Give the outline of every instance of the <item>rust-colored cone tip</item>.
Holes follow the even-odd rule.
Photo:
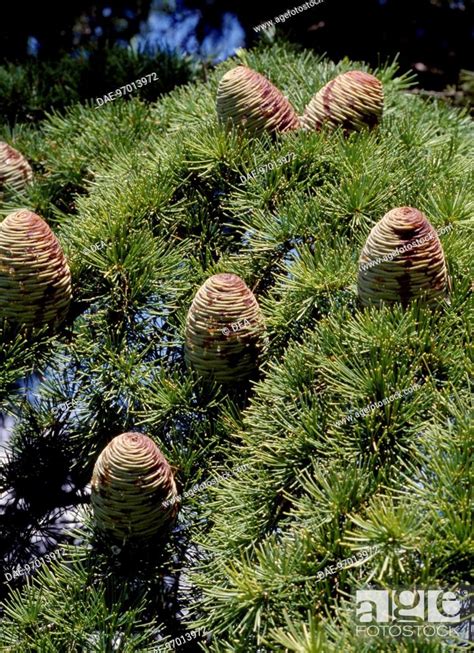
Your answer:
[[[220,81],[217,94],[217,113],[220,120],[225,124],[241,125],[253,132],[257,133],[265,131],[272,132],[282,132],[299,128],[299,119],[292,105],[274,85],[262,75],[244,66],[237,66],[225,74]]]
[[[364,306],[399,303],[405,306],[415,299],[421,299],[427,303],[434,303],[446,297],[448,290],[448,277],[444,254],[441,243],[436,232],[426,217],[419,210],[409,207],[403,207],[390,210],[372,229],[363,248],[359,261],[358,288],[359,298]]]
[[[103,450],[97,460],[93,471],[91,500],[97,527],[108,535],[118,540],[146,540],[167,528],[173,521],[179,508],[178,495],[171,467],[159,449],[150,438],[140,433],[128,432],[115,437]]]
[[[302,126],[311,130],[319,130],[323,125],[333,129],[340,125],[346,131],[358,130],[364,127],[373,127],[378,123],[382,115],[384,102],[383,89],[381,82],[371,74],[361,71],[349,71],[338,76],[318,91],[307,106],[301,119]]]
[[[202,376],[224,383],[233,383],[247,378],[257,367],[263,343],[264,320],[257,301],[253,294],[242,279],[234,274],[218,274],[209,278],[197,292],[187,316],[185,339],[185,354],[187,363]]]
[[[0,318],[29,327],[39,327],[50,324],[54,329],[63,321],[67,313],[71,297],[71,277],[69,267],[58,240],[44,220],[29,210],[23,209],[9,214],[0,224]]]

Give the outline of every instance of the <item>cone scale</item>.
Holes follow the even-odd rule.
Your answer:
[[[358,130],[364,127],[373,127],[378,123],[382,115],[384,98],[382,84],[377,78],[370,74],[360,71],[349,71],[338,76],[318,91],[307,106],[301,119],[302,126],[310,130],[318,130],[323,126],[333,128],[340,126],[347,131]]]
[[[96,524],[100,531],[117,540],[145,540],[151,538],[168,527],[173,522],[179,507],[177,490],[171,467],[159,449],[151,439],[140,433],[128,432],[115,437],[104,449],[97,460],[93,471],[91,500]]]
[[[363,306],[400,303],[406,307],[412,300],[421,299],[429,304],[436,303],[448,295],[448,277],[444,254],[441,243],[434,229],[423,213],[413,207],[402,207],[390,210],[371,230],[360,256],[358,279],[358,294]]]
[[[237,66],[225,74],[219,82],[216,107],[218,116],[222,123],[240,125],[256,133],[265,131],[272,132],[282,132],[299,128],[299,119],[293,107],[281,92],[267,79],[262,75],[244,66]]]
[[[0,141],[0,191],[9,187],[19,191],[23,190],[26,185],[32,181],[33,177],[33,173],[31,167],[26,159],[22,154],[6,143]]]
[[[0,317],[17,324],[22,324],[28,327],[40,327],[48,324],[55,328],[64,320],[69,307],[71,296],[71,277],[69,267],[58,240],[44,220],[30,211],[23,209],[12,213],[0,223]]]
[[[203,284],[196,294],[187,316],[185,339],[185,356],[187,364],[201,376],[223,383],[237,382],[248,378],[257,367],[261,351],[264,328],[264,320],[257,301],[253,294],[242,279],[236,275],[224,273],[212,276]]]

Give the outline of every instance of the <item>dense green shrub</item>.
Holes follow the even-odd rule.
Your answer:
[[[28,343],[5,328],[1,337],[0,396],[4,409],[17,417],[9,454],[0,471],[0,492],[13,496],[0,519],[4,567],[7,571],[41,553],[34,539],[43,534],[52,549],[61,540],[61,559],[47,564],[22,588],[21,577],[2,587],[6,595],[0,629],[0,648],[17,652],[150,651],[160,637],[177,637],[203,627],[208,637],[199,637],[203,650],[215,652],[294,651],[446,651],[443,642],[358,640],[354,633],[353,596],[357,587],[451,587],[467,582],[473,558],[468,517],[470,368],[472,313],[472,128],[466,113],[405,93],[410,81],[391,64],[372,72],[385,84],[385,113],[379,129],[352,134],[299,132],[256,139],[240,131],[226,132],[216,122],[215,95],[219,78],[236,63],[228,60],[203,82],[179,88],[150,106],[137,99],[101,107],[79,106],[49,118],[37,128],[18,129],[14,144],[32,160],[39,179],[21,201],[44,215],[54,228],[71,262],[75,300],[66,330],[59,336],[43,335]],[[156,549],[111,550],[93,536],[88,504],[80,510],[75,532],[58,533],[57,512],[89,502],[85,488],[100,450],[117,434],[138,428],[153,438],[174,468],[182,503],[178,523],[169,539]],[[422,306],[361,310],[356,297],[357,260],[370,228],[391,208],[405,205],[420,208],[436,228],[453,225],[441,238],[452,283],[450,302],[434,311]],[[212,388],[187,370],[183,361],[184,321],[195,291],[210,275],[228,271],[241,275],[258,299],[267,323],[267,356],[256,384]],[[344,60],[339,64],[278,46],[240,55],[249,66],[266,75],[284,92],[300,113],[315,91],[337,74],[363,65]],[[373,545],[378,548],[363,563],[318,581],[321,570]],[[345,416],[415,384],[418,390],[349,422]],[[35,370],[34,398],[20,380]],[[284,162],[271,171],[263,167],[277,159]],[[11,195],[3,212],[20,200]]]

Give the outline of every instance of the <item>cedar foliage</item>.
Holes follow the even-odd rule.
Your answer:
[[[39,539],[62,554],[31,575],[3,585],[0,650],[17,652],[148,651],[188,632],[187,650],[245,653],[249,651],[443,651],[444,642],[357,640],[354,630],[353,596],[357,587],[455,587],[468,582],[473,556],[469,514],[472,288],[472,126],[465,112],[406,93],[412,81],[392,63],[373,71],[385,85],[385,114],[380,128],[351,135],[301,132],[255,138],[238,130],[227,132],[216,123],[215,98],[218,80],[236,61],[226,61],[201,82],[176,89],[153,105],[134,97],[99,108],[77,105],[34,126],[18,125],[9,140],[32,161],[37,182],[24,193],[3,198],[2,215],[23,204],[48,219],[66,252],[72,269],[74,302],[67,325],[59,335],[40,333],[31,341],[2,324],[0,380],[1,410],[15,417],[14,433],[0,471],[2,552],[4,573],[42,554]],[[87,488],[96,456],[115,435],[137,429],[152,437],[175,469],[182,503],[176,528],[158,547],[112,548],[94,534]],[[405,205],[420,208],[436,228],[454,226],[441,238],[452,280],[451,303],[434,310],[421,306],[360,310],[355,291],[358,255],[372,226],[391,208]],[[267,322],[267,353],[257,381],[225,388],[207,385],[185,368],[183,354],[184,319],[195,292],[207,277],[220,271],[239,274],[258,297]],[[337,74],[364,65],[346,60],[336,63],[277,44],[241,54],[241,59],[280,87],[301,114],[314,92]],[[418,383],[419,390],[349,423],[337,424],[346,415]],[[364,563],[317,581],[319,571],[373,545],[378,548]],[[283,157],[289,162],[243,181],[241,177]],[[60,522],[65,510],[74,511],[78,523],[72,530]],[[201,626],[206,634],[193,639],[191,633]]]

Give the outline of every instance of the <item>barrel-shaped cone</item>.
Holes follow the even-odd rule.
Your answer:
[[[364,306],[400,303],[405,307],[416,298],[431,304],[447,297],[448,291],[448,276],[444,254],[441,243],[436,232],[426,217],[419,210],[409,207],[403,207],[390,210],[372,229],[362,250],[359,261],[358,286],[359,298]]]
[[[33,173],[30,165],[24,156],[19,152],[8,144],[0,141],[0,192],[7,188],[11,188],[17,190],[22,190],[26,185],[32,181],[33,177]]]
[[[71,298],[71,277],[69,267],[58,240],[44,220],[30,210],[22,209],[9,214],[0,224],[0,317],[14,323],[34,327],[49,325],[55,328],[62,322],[67,313]]]
[[[159,449],[150,438],[140,433],[129,432],[116,436],[103,450],[97,460],[93,471],[91,500],[96,524],[99,530],[116,540],[146,540],[165,530],[173,521],[179,508],[178,495],[171,467]]]
[[[249,377],[258,365],[263,343],[264,320],[256,298],[241,278],[234,274],[223,273],[212,276],[199,288],[188,312],[185,337],[185,355],[188,365],[200,375],[224,383],[238,382]]]
[[[301,119],[303,127],[310,130],[318,130],[323,126],[333,128],[340,126],[346,131],[358,130],[364,127],[373,127],[378,123],[382,115],[384,99],[382,84],[377,78],[370,74],[360,71],[350,71],[339,75],[317,92],[307,106]]]
[[[262,75],[244,66],[237,66],[226,73],[221,79],[218,87],[216,108],[219,119],[225,124],[241,125],[255,133],[266,131],[271,132],[281,132],[299,128],[299,119],[293,107],[281,92],[267,79]]]

